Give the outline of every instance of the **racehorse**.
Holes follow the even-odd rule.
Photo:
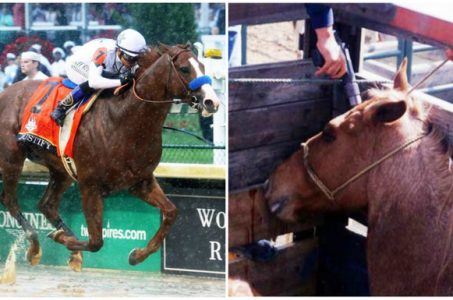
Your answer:
[[[369,91],[370,99],[328,122],[323,131],[302,144],[302,148],[276,168],[264,186],[264,193],[270,211],[283,220],[294,222],[308,214],[345,211],[368,208],[367,258],[371,293],[375,295],[453,295],[453,174],[451,170],[452,156],[452,146],[445,131],[430,118],[430,106],[407,94],[409,87],[406,75],[406,61],[404,61],[395,77],[393,89]]]
[[[174,98],[197,107],[203,116],[209,116],[217,111],[219,104],[217,96],[209,84],[203,84],[195,88],[193,84],[195,80],[203,77],[204,68],[192,51],[190,44],[171,46],[161,44],[139,56],[135,85],[119,95],[114,95],[108,91],[104,91],[88,113],[83,117],[74,142],[74,160],[78,172],[77,177],[82,199],[82,208],[88,227],[89,241],[80,241],[59,216],[58,210],[62,194],[70,185],[73,180],[66,171],[59,157],[40,148],[19,144],[16,140],[16,136],[21,126],[21,118],[28,100],[41,83],[40,81],[22,81],[6,89],[0,96],[0,170],[4,185],[0,201],[23,228],[30,243],[26,258],[33,265],[39,263],[41,251],[36,232],[21,213],[16,194],[17,185],[26,157],[49,168],[50,180],[44,195],[38,205],[39,209],[56,229],[50,235],[55,241],[65,245],[72,253],[68,264],[75,270],[80,270],[82,263],[81,251],[97,252],[103,245],[102,229],[103,217],[103,198],[116,191],[125,189],[147,203],[160,209],[163,215],[163,221],[157,232],[144,249],[134,249],[129,256],[129,264],[134,265],[143,261],[151,254],[158,250],[177,215],[177,208],[165,195],[153,174],[160,160],[162,151],[162,127]]]

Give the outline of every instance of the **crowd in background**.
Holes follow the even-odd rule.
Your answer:
[[[0,53],[3,53],[3,61],[0,61],[0,92],[6,87],[18,81],[26,79],[39,79],[50,76],[66,76],[65,67],[65,62],[71,54],[71,48],[78,44],[83,44],[79,31],[54,31],[50,30],[36,32],[37,36],[43,40],[52,42],[52,47],[44,47],[48,53],[41,53],[43,45],[35,42],[30,48],[13,51],[4,51],[5,47],[14,43],[17,37],[23,35],[23,32],[18,31],[2,30],[1,27],[17,26],[24,29],[25,21],[25,3],[2,3],[0,7]],[[81,10],[81,5],[74,3],[30,3],[30,18],[31,26],[58,26],[73,25],[80,26],[82,21]],[[132,18],[125,3],[89,3],[87,12],[88,24],[93,25],[117,25],[118,16],[131,22]],[[221,3],[211,3],[209,7],[209,23],[207,28],[198,28],[199,32],[206,34],[225,34],[225,6]],[[196,23],[200,25],[201,8],[200,4],[194,4],[194,12]],[[90,39],[104,36],[98,32],[90,32]],[[115,30],[111,35],[117,35]],[[59,46],[52,49],[53,45]]]
[[[66,70],[65,65],[66,59],[73,54],[72,50],[75,45],[74,41],[66,41],[63,46],[63,48],[55,47],[52,51],[52,64],[41,52],[42,46],[39,44],[35,44],[25,51],[24,51],[17,56],[13,53],[7,53],[6,57],[6,61],[3,65],[4,67],[0,69],[0,91],[9,86],[21,80],[36,79],[45,79],[51,76],[60,77],[66,77]]]

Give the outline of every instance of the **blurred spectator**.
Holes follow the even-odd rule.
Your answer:
[[[7,57],[6,55],[7,60],[7,64],[4,71],[6,78],[5,82],[5,86],[8,86],[12,84],[18,70],[18,66],[16,62],[16,55],[12,53],[7,53]]]
[[[57,20],[58,16],[58,13],[56,9],[54,4],[47,6],[47,10],[45,10],[45,17],[46,21],[51,23],[55,25],[59,25]]]
[[[24,27],[25,23],[24,3],[15,3],[13,6],[13,15],[14,25],[17,26]]]
[[[63,45],[63,47],[66,53],[66,60],[71,56],[74,54],[72,50],[72,49],[75,45],[75,43],[74,42],[69,40],[70,41],[66,41]]]
[[[102,6],[104,5],[94,4],[94,3],[89,5],[89,9],[88,18],[89,23],[92,23],[98,25],[104,25],[104,21],[102,15],[102,10],[103,12]]]
[[[225,34],[225,8],[221,8],[216,11],[213,23],[213,27],[211,29],[211,33],[212,35],[216,35],[220,34],[221,35]]]
[[[51,71],[50,73],[51,67],[51,65],[49,61],[46,57],[41,54],[41,50],[42,46],[39,44],[34,44],[30,47],[29,51],[39,54],[40,60],[40,70],[48,76],[51,76]]]
[[[6,76],[2,70],[1,69],[0,67],[0,92],[1,92],[7,87],[6,82]]]
[[[59,77],[66,77],[65,61],[63,59],[65,55],[64,50],[58,47],[53,49],[52,53],[53,55],[54,61],[51,66],[51,72],[52,76]]]
[[[0,11],[0,26],[13,26],[14,24],[13,15],[12,17],[11,11],[7,8],[6,4],[3,4]]]
[[[446,55],[449,60],[453,60],[453,48],[449,49],[446,50]]]
[[[40,59],[42,55],[39,54],[31,51],[27,51],[22,53],[21,56],[20,64],[21,70],[26,76],[23,80],[41,80],[46,79],[49,77],[43,73],[44,72],[39,71]]]
[[[32,11],[32,22],[47,22],[46,15],[46,13],[42,8],[41,4],[37,3],[39,4],[34,4],[34,7]]]
[[[13,17],[11,13],[11,5],[9,4],[3,4],[0,9],[0,27],[7,26],[13,26],[14,22]],[[14,34],[13,32],[5,30],[6,31],[0,31],[0,49],[1,49],[13,38]]]

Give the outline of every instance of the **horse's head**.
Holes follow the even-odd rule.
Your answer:
[[[193,51],[190,42],[185,45],[168,46],[161,43],[158,48],[161,53],[165,53],[170,56],[172,69],[176,79],[172,81],[171,89],[173,94],[181,98],[183,102],[187,103],[198,109],[205,117],[209,116],[217,111],[220,104],[220,101],[211,84],[211,78],[204,74],[204,65],[198,61],[197,57]]]
[[[306,214],[343,210],[351,210],[366,207],[367,203],[367,186],[370,172],[365,170],[378,160],[408,140],[417,136],[423,127],[423,123],[418,121],[419,109],[406,94],[408,87],[406,72],[406,62],[404,61],[400,68],[394,81],[393,89],[370,92],[371,98],[342,115],[335,118],[328,123],[320,133],[311,138],[295,153],[288,159],[276,168],[265,185],[265,195],[270,211],[282,219],[288,221],[298,221]]]

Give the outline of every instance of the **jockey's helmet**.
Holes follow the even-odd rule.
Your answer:
[[[135,30],[131,29],[126,29],[118,35],[116,44],[119,49],[126,60],[130,61],[134,61],[134,58],[144,51],[146,48],[146,43],[145,39],[142,34],[141,34]]]

